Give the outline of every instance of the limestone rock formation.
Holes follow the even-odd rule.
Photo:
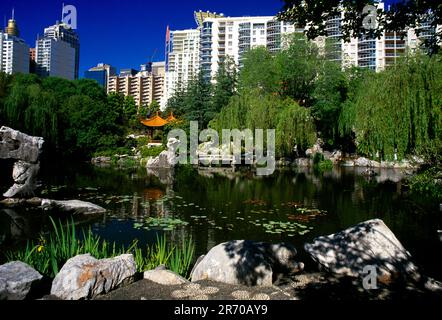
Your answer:
[[[16,130],[4,126],[0,128],[0,159],[12,159],[19,160],[14,164],[13,173],[14,185],[3,195],[8,198],[17,197],[26,197],[32,195],[36,187],[36,177],[39,171],[39,162],[38,162],[44,141],[42,137],[37,137],[29,136]]]

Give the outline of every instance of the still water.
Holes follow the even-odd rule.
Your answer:
[[[421,197],[414,198],[401,191],[403,175],[399,170],[381,170],[379,176],[369,179],[362,175],[363,170],[354,168],[339,168],[323,173],[308,169],[279,169],[272,176],[258,177],[248,170],[234,172],[227,170],[200,170],[189,167],[178,168],[173,175],[168,172],[149,172],[145,169],[119,170],[108,168],[97,168],[87,164],[71,166],[56,164],[42,169],[39,196],[54,199],[76,199],[93,202],[108,209],[108,213],[81,223],[83,227],[89,227],[103,238],[127,246],[136,238],[141,245],[155,242],[156,236],[164,233],[169,240],[179,243],[182,239],[192,237],[195,241],[198,255],[206,253],[214,245],[228,240],[243,239],[276,242],[284,241],[292,243],[300,251],[298,260],[306,262],[307,268],[313,268],[302,248],[304,243],[310,241],[315,237],[336,232],[368,219],[381,218],[410,252],[425,273],[438,279],[442,280],[442,244],[436,231],[442,229],[442,216],[439,210],[439,204]],[[38,237],[39,233],[50,229],[49,215],[58,218],[58,213],[33,210],[0,208],[0,253],[25,245],[26,239]],[[4,192],[10,184],[10,172],[3,163],[0,175],[0,192]]]

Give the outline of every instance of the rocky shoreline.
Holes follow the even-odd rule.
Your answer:
[[[40,299],[71,300],[95,299],[104,300],[188,299],[193,300],[223,299],[236,300],[307,300],[320,297],[329,300],[363,300],[432,299],[437,300],[442,298],[442,283],[422,275],[418,267],[414,264],[410,255],[382,220],[374,219],[362,223],[332,235],[317,238],[311,243],[306,243],[304,249],[316,263],[319,271],[304,272],[304,263],[296,261],[297,250],[288,243],[279,243],[275,244],[242,240],[231,241],[214,246],[206,255],[199,257],[191,273],[190,281],[160,266],[143,274],[137,273],[136,265],[133,254],[124,254],[114,258],[98,260],[88,254],[78,255],[68,260],[55,277],[48,289],[39,296],[34,293],[41,285],[43,277],[31,267],[19,261],[8,263],[0,266],[0,299],[16,300],[34,298]]]

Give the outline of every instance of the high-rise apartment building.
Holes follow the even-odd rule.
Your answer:
[[[65,78],[71,80],[78,79],[79,63],[79,54],[80,44],[78,34],[66,24],[62,23],[58,23],[54,25],[44,29],[44,37],[37,40],[36,45],[36,52],[37,74],[43,77],[48,76],[53,76]]]
[[[9,74],[18,73],[29,73],[29,47],[23,40],[19,38],[19,32],[17,24],[14,18],[14,12],[12,18],[8,22],[5,32],[0,31],[0,72],[4,72]]]
[[[430,22],[426,22],[419,26],[422,32],[417,37],[414,29],[411,28],[402,32],[384,31],[380,38],[362,36],[358,38],[352,38],[346,43],[342,38],[342,21],[344,17],[344,11],[341,14],[330,18],[325,21],[325,25],[327,36],[316,39],[315,41],[322,49],[327,41],[330,59],[341,63],[343,67],[354,66],[380,71],[384,70],[390,66],[394,65],[399,57],[403,56],[407,50],[414,50],[426,39],[434,35],[436,29],[430,26]],[[384,10],[384,3],[379,1],[376,5],[378,9]]]
[[[86,71],[85,72],[84,77],[88,79],[92,79],[98,82],[102,87],[106,89],[107,87],[107,83],[110,76],[115,76],[116,74],[116,69],[110,65],[102,63],[100,63],[96,66],[91,68]]]
[[[132,69],[123,70],[118,76],[110,76],[108,80],[107,89],[107,93],[119,93],[124,95],[133,97],[138,106],[149,105],[154,100],[160,102],[163,96],[164,92],[165,62],[156,62],[149,65],[143,65],[140,72],[134,73]]]
[[[240,69],[241,68],[245,53],[252,48],[259,46],[267,47],[271,52],[275,52],[281,49],[283,34],[292,33],[296,31],[295,27],[291,24],[278,21],[272,16],[264,17],[208,17],[203,20],[201,28],[200,51],[200,67],[206,79],[213,80],[216,74],[220,63],[224,61],[228,55]]]
[[[188,30],[179,30],[170,32],[167,40],[166,38],[166,75],[165,79],[166,83],[166,99],[172,96],[176,89],[180,85],[186,85],[188,81],[196,76],[199,71],[200,49],[200,31],[197,29],[190,29]]]

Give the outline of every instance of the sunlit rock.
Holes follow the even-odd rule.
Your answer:
[[[363,277],[368,274],[364,271],[367,266],[375,267],[379,279],[390,280],[403,276],[418,277],[417,268],[413,263],[409,253],[382,220],[377,219],[364,222],[340,232],[332,235],[319,237],[314,239],[313,243],[306,244],[304,248],[317,263],[328,271],[336,274],[357,277]]]
[[[52,284],[51,294],[65,300],[70,300],[89,299],[95,297],[100,294],[108,292],[127,282],[132,281],[136,271],[136,266],[133,255],[129,254],[125,254],[114,258],[98,260],[88,254],[79,255],[68,260],[56,276]]]
[[[272,286],[273,281],[277,274],[282,274],[298,272],[303,269],[303,263],[298,263],[294,260],[297,253],[296,249],[289,244],[284,243],[274,244],[244,240],[237,240],[219,244],[214,247],[197,263],[192,271],[191,278],[192,282],[203,280],[209,280],[236,285],[240,284],[251,286]]]

